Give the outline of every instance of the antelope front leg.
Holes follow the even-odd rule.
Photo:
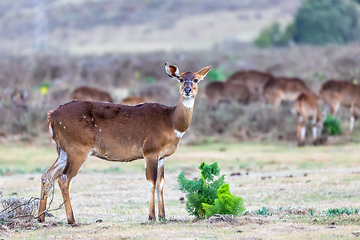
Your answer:
[[[298,115],[297,132],[298,146],[304,146],[305,144],[305,139],[306,129],[306,125],[305,127],[306,122],[305,118],[301,115]]]
[[[165,219],[165,210],[163,196],[163,189],[165,180],[164,179],[164,164],[165,158],[161,158],[158,163],[158,171],[156,184],[156,188],[158,200],[158,215],[159,219]]]
[[[156,156],[148,156],[146,157],[145,158],[146,164],[145,171],[147,182],[149,190],[149,220],[154,221],[156,221],[155,210],[155,197],[156,183],[158,171],[158,157]]]
[[[312,123],[312,135],[313,141],[316,141],[319,136],[317,135],[318,133],[317,119],[314,117],[313,116]]]
[[[350,117],[350,122],[349,129],[350,135],[353,131],[354,125],[356,115],[354,107],[354,106],[353,104],[350,108],[350,112],[351,116]]]

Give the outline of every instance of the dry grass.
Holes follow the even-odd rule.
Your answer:
[[[175,155],[166,160],[166,182],[164,195],[168,221],[147,224],[148,204],[148,193],[144,174],[143,160],[130,163],[111,163],[96,159],[89,159],[73,182],[71,190],[71,198],[76,219],[81,225],[77,228],[71,228],[67,223],[64,209],[52,213],[55,217],[48,217],[47,222],[55,222],[57,226],[48,226],[38,225],[38,230],[28,230],[8,231],[8,235],[15,239],[55,238],[55,236],[63,238],[92,239],[152,239],[159,238],[186,239],[203,238],[236,239],[242,238],[249,239],[303,239],[310,238],[315,239],[350,238],[358,235],[357,225],[359,221],[359,215],[329,217],[323,212],[330,208],[358,208],[360,196],[357,192],[360,179],[360,163],[358,159],[358,144],[335,146],[309,147],[300,149],[290,145],[267,145],[256,143],[244,144],[211,144],[195,146],[181,146]],[[185,210],[185,206],[180,199],[184,195],[177,189],[176,176],[184,169],[188,178],[199,177],[197,167],[202,161],[211,162],[218,161],[222,173],[227,175],[226,179],[233,194],[243,197],[245,206],[250,213],[230,221],[194,221]],[[0,187],[6,197],[14,196],[27,198],[38,195],[40,190],[40,172],[2,176],[0,180]],[[264,216],[253,213],[263,207],[274,210],[272,216]],[[56,186],[53,206],[58,206],[62,201],[60,190]],[[121,166],[119,171],[106,171],[115,165]],[[31,160],[34,167],[44,163]],[[48,160],[47,167],[51,165],[54,158]],[[10,148],[9,156],[17,149]],[[22,151],[26,152],[29,148],[23,147]],[[38,149],[44,151],[47,147]]]

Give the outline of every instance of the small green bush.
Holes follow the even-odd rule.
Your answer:
[[[262,207],[262,208],[255,211],[254,213],[257,215],[262,215],[266,216],[264,215],[272,216],[273,214],[273,212],[269,209],[265,207]],[[281,210],[283,209],[278,209]]]
[[[334,117],[333,117],[329,114],[327,114],[327,116],[324,122],[322,132],[323,134],[334,135],[340,135],[342,130],[341,131],[340,122]]]
[[[200,171],[200,180],[189,180],[184,177],[185,173],[183,170],[178,177],[179,189],[186,194],[187,199],[186,208],[190,214],[198,218],[207,218],[217,214],[226,214],[239,215],[246,210],[243,206],[242,198],[230,194],[229,185],[224,182],[225,175],[220,176],[216,181],[214,177],[219,175],[220,170],[216,162],[210,165],[208,165],[203,162],[199,167]]]

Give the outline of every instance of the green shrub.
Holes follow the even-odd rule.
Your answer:
[[[218,195],[217,193],[218,198],[214,200],[214,205],[207,204],[202,202],[202,206],[205,211],[205,218],[211,217],[212,216],[216,214],[230,215],[235,215],[235,216],[239,215],[245,211],[242,198],[235,196],[231,194],[229,188],[229,184],[224,183],[217,191]]]
[[[327,116],[324,122],[322,132],[323,134],[334,135],[340,135],[342,130],[341,131],[340,122],[334,117],[333,117],[329,114],[327,114]]]
[[[210,165],[208,165],[203,162],[199,167],[200,171],[200,180],[189,180],[184,177],[185,173],[183,170],[178,177],[179,189],[186,194],[187,199],[186,208],[189,213],[194,216],[200,218],[207,218],[216,214],[227,214],[240,215],[245,209],[241,198],[231,195],[229,188],[229,185],[224,182],[225,175],[220,176],[216,181],[214,177],[219,175],[220,170],[216,162]]]

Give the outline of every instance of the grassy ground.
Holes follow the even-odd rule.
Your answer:
[[[164,194],[167,218],[166,222],[147,223],[148,205],[148,192],[145,181],[143,160],[135,161],[131,163],[112,163],[92,158],[85,163],[79,174],[72,183],[71,193],[72,203],[76,218],[80,226],[72,229],[67,223],[64,209],[52,212],[54,216],[47,218],[47,222],[53,222],[55,226],[44,228],[40,224],[38,230],[11,230],[7,236],[16,239],[69,238],[84,239],[156,239],[160,238],[183,239],[322,239],[346,239],[359,236],[360,232],[358,228],[360,218],[358,213],[338,215],[327,215],[326,211],[331,208],[338,209],[358,209],[360,198],[358,187],[360,179],[360,160],[358,156],[359,143],[350,143],[346,145],[297,148],[292,144],[235,143],[231,144],[212,143],[207,145],[189,146],[180,146],[177,152],[166,160],[166,181]],[[189,180],[198,176],[197,166],[203,161],[210,163],[217,161],[230,186],[232,193],[243,198],[247,212],[244,216],[236,218],[230,222],[212,222],[208,220],[195,221],[185,210],[185,204],[179,200],[183,195],[177,188],[176,177],[184,169]],[[53,145],[46,144],[42,147],[34,146],[1,146],[0,150],[2,175],[0,179],[0,187],[4,198],[12,196],[28,198],[39,194],[41,172],[50,166],[56,158],[56,152]],[[62,201],[60,191],[56,185],[53,207],[57,207]],[[104,222],[96,222],[99,218]]]

